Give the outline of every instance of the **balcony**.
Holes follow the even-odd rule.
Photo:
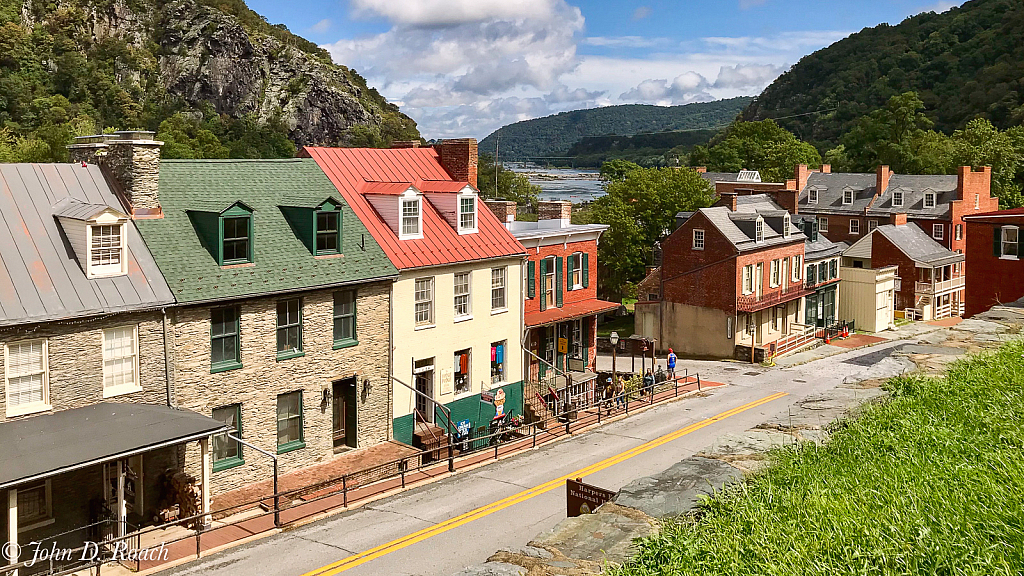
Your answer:
[[[737,299],[737,310],[740,312],[754,312],[797,299],[814,292],[814,290],[806,284],[789,284],[784,287],[760,294],[752,294],[740,295]]]
[[[962,289],[965,283],[965,276],[958,276],[945,281],[933,282],[915,282],[915,293],[919,295],[923,294],[936,296],[956,291]]]

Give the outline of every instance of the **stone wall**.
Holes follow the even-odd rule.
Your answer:
[[[334,456],[331,400],[324,401],[323,390],[330,389],[334,381],[357,375],[357,447],[366,447],[388,440],[391,435],[390,421],[391,387],[389,383],[389,313],[391,282],[359,285],[356,308],[358,345],[335,350],[333,342],[333,289],[310,291],[289,296],[302,298],[302,328],[303,356],[278,361],[276,351],[276,304],[285,297],[270,297],[240,301],[242,368],[211,374],[210,344],[210,305],[178,308],[174,328],[175,378],[178,406],[210,416],[214,408],[239,403],[241,407],[242,438],[265,450],[275,452],[277,448],[276,406],[278,394],[302,390],[305,447],[280,454],[280,473],[328,461]],[[243,464],[213,473],[211,492],[215,495],[270,477],[272,470],[271,460],[243,446]],[[186,471],[196,477],[200,476],[198,444],[194,443],[187,448]],[[368,391],[362,383],[366,378],[371,383]]]
[[[105,401],[167,404],[167,393],[162,318],[161,312],[146,312],[109,315],[94,319],[74,320],[63,323],[53,322],[0,330],[0,344],[45,338],[47,343],[50,410],[18,417],[20,418],[87,406]],[[138,343],[139,381],[142,390],[105,398],[103,392],[103,329],[129,325],[137,325]],[[0,423],[14,419],[6,417],[6,389],[0,395]],[[6,387],[5,380],[0,380],[0,388]]]

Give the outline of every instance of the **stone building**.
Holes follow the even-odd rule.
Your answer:
[[[126,212],[98,166],[84,164],[0,164],[0,185],[7,193],[0,202],[0,217],[9,224],[0,228],[0,254],[5,272],[0,275],[0,344],[3,348],[4,374],[0,395],[0,491],[7,512],[0,521],[7,543],[43,542],[43,547],[79,547],[83,540],[120,535],[147,524],[170,508],[208,512],[209,467],[201,464],[209,453],[211,436],[224,428],[220,422],[191,411],[174,408],[171,349],[164,333],[173,296],[139,233],[130,212]],[[183,502],[168,485],[182,472],[185,449],[198,454],[193,471],[198,501]],[[131,146],[132,134],[115,136],[119,146]]]

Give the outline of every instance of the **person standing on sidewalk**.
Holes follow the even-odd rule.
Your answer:
[[[669,348],[669,353],[667,357],[667,363],[669,378],[675,380],[675,370],[677,358],[672,348]]]
[[[649,368],[643,378],[643,385],[645,390],[647,394],[654,395],[655,379],[650,369]]]
[[[619,380],[615,386],[615,405],[616,409],[621,407],[625,407],[625,392],[621,377]]]

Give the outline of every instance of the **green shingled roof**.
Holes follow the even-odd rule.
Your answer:
[[[163,160],[160,165],[159,192],[164,218],[135,221],[177,301],[188,303],[313,288],[397,276],[396,269],[315,162],[310,159],[280,160]],[[253,210],[253,265],[222,268],[200,238],[195,218],[190,218],[187,212],[221,212],[240,200]],[[329,198],[342,206],[342,256],[317,259],[286,217],[281,207],[313,208]]]

